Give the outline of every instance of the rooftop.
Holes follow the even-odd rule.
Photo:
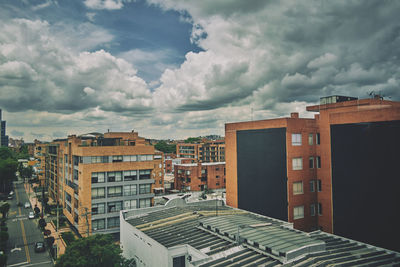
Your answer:
[[[216,210],[216,200],[191,203],[186,203],[182,200],[175,200],[174,203],[168,203],[163,207],[157,207],[146,209],[142,215],[129,211],[125,211],[124,216],[126,221],[159,243],[168,248],[178,245],[187,244],[207,255],[207,258],[191,262],[195,266],[252,266],[256,265],[271,266],[319,266],[339,265],[344,266],[392,266],[400,264],[400,253],[387,250],[319,231],[307,233],[292,229],[293,224],[226,206],[219,202]]]

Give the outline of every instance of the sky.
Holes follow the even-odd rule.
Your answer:
[[[314,115],[305,111],[305,106],[318,104],[320,96],[341,95],[368,98],[371,91],[395,101],[400,101],[400,1],[331,1],[201,0],[0,0],[0,108],[7,123],[7,134],[13,138],[23,138],[27,143],[35,139],[47,141],[73,134],[114,131],[138,131],[141,137],[161,139],[175,139],[212,134],[224,135],[224,123],[266,119],[289,116],[290,112],[299,112],[304,118]]]

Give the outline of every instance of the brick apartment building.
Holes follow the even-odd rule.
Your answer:
[[[113,233],[119,231],[119,211],[125,209],[150,207],[153,203],[154,189],[163,188],[163,153],[155,150],[154,146],[147,144],[144,138],[138,136],[137,132],[121,133],[110,132],[103,135],[95,135],[91,134],[79,136],[72,135],[65,139],[56,140],[49,144],[47,152],[47,175],[49,190],[49,196],[63,205],[63,213],[80,234],[85,236],[89,233]]]
[[[176,147],[177,158],[188,158],[193,159],[200,162],[225,162],[225,140],[217,140],[215,141],[206,141],[198,143],[178,143]]]
[[[46,168],[46,151],[47,143],[35,142],[34,151],[34,157],[37,161],[38,162],[38,166],[36,170],[37,178],[38,178],[38,182],[40,186],[44,186],[45,185],[46,175],[45,176]]]
[[[174,171],[175,180],[174,185],[176,190],[201,191],[208,189],[220,189],[225,188],[226,179],[225,178],[225,162],[202,163],[198,163],[182,164],[176,164]]]
[[[307,111],[318,112],[313,118],[299,118],[298,113],[292,113],[290,118],[284,118],[225,124],[227,179],[227,204],[294,223],[295,228],[307,231],[318,229],[387,248],[400,251],[400,246],[396,239],[400,234],[400,222],[397,214],[400,209],[400,181],[397,167],[400,148],[400,102],[388,101],[378,96],[374,98],[358,100],[350,97],[333,96],[321,98],[321,104],[307,107]]]

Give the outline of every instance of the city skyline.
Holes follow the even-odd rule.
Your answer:
[[[224,135],[224,123],[289,116],[292,111],[299,112],[301,117],[307,117],[305,106],[318,104],[320,96],[343,95],[366,98],[372,91],[394,101],[400,100],[400,64],[399,60],[400,34],[397,16],[400,6],[399,2],[365,1],[344,2],[306,1],[208,1],[137,0],[35,1],[14,1],[2,0],[0,12],[0,107],[7,122],[7,135],[13,138],[22,138],[27,142],[37,139],[47,141],[73,134],[113,131],[137,131],[149,138],[165,139],[214,134]]]

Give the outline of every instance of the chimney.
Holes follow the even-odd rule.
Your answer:
[[[289,115],[291,115],[291,118],[299,118],[299,113],[297,112],[293,112]]]

